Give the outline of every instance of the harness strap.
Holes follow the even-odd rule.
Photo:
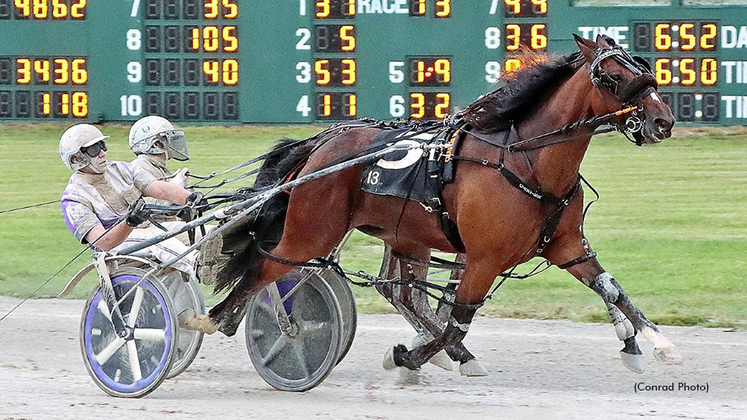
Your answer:
[[[546,218],[540,236],[540,242],[536,252],[537,255],[541,255],[546,247],[552,240],[558,225],[561,219],[565,209],[570,203],[573,198],[581,189],[581,184],[579,179],[577,181],[565,198],[558,203],[556,208],[551,215]]]
[[[596,257],[598,253],[594,252],[592,252],[584,255],[568,262],[560,265],[558,265],[558,268],[565,270],[574,266],[580,264],[589,260]]]
[[[501,163],[496,164],[486,159],[481,159],[464,156],[456,155],[451,159],[476,163],[498,170],[507,180],[512,185],[533,199],[546,203],[553,204],[561,203],[561,199],[552,195],[530,187],[526,185],[517,175],[508,169]]]

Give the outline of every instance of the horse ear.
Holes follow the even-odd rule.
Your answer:
[[[589,63],[593,62],[596,56],[594,50],[598,47],[593,41],[583,38],[576,34],[572,34],[581,52]]]
[[[611,37],[600,35],[598,35],[596,39],[596,44],[597,44],[599,48],[611,48],[616,46],[614,39],[610,38]]]

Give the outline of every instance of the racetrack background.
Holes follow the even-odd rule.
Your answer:
[[[747,167],[747,131],[744,127],[677,129],[673,137],[658,146],[634,147],[618,134],[593,139],[581,172],[603,196],[588,214],[585,231],[603,266],[612,273],[647,317],[660,324],[743,327],[747,324],[744,287],[747,247]],[[26,297],[83,249],[64,226],[58,203],[20,211],[0,213],[0,295]],[[5,125],[0,126],[0,211],[59,199],[70,173],[58,157],[57,146],[65,125]],[[512,317],[555,318],[588,321],[608,320],[601,299],[566,273],[554,268],[530,280],[508,281],[478,313]],[[236,127],[185,127],[192,159],[186,164],[192,172],[202,174],[222,170],[265,152],[280,137],[305,138],[324,128],[316,126],[244,126]],[[377,274],[382,252],[380,240],[356,234],[341,254],[344,268]],[[103,125],[101,130],[110,136],[108,157],[117,160],[132,160],[126,139],[129,126]],[[91,261],[87,251],[40,290],[36,297],[55,296],[75,272]],[[360,312],[386,312],[392,309],[374,290],[354,287]],[[73,294],[74,299],[85,297],[95,283],[95,276],[88,276]],[[204,289],[209,306],[221,299],[210,295],[208,287]],[[586,190],[586,201],[594,196]]]

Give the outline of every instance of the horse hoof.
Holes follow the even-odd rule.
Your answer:
[[[178,318],[179,326],[184,329],[198,331],[208,334],[212,334],[216,332],[218,328],[210,319],[209,315],[199,315],[191,308],[179,313]]]
[[[453,371],[453,365],[452,361],[446,353],[445,350],[441,350],[428,360],[428,362],[444,370],[449,371]],[[422,335],[418,334],[418,335],[414,337],[411,344],[412,348],[416,348],[426,343]]]
[[[397,367],[394,361],[394,359],[393,352],[394,348],[389,348],[385,354],[383,359],[382,362],[382,367],[386,370],[391,370]]]
[[[449,357],[444,350],[441,350],[428,360],[430,363],[444,370],[449,371],[453,371],[453,365],[452,361]]]
[[[213,334],[218,331],[218,326],[210,319],[209,315],[199,315],[200,322],[200,326],[198,330],[206,334]]]
[[[201,323],[199,316],[193,308],[188,308],[178,314],[178,321],[180,328],[188,330],[195,330],[199,332]]]
[[[480,362],[475,359],[472,359],[465,362],[461,363],[459,367],[459,371],[462,376],[473,377],[483,377],[488,375],[487,371],[484,366]]]
[[[653,353],[654,357],[658,362],[673,365],[679,365],[683,364],[683,359],[677,350],[673,345],[672,347],[654,348]]]
[[[631,354],[620,350],[621,360],[623,365],[628,369],[636,373],[640,374],[644,373],[645,369],[645,362],[642,354]]]

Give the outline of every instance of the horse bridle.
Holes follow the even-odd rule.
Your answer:
[[[639,115],[643,111],[642,102],[643,98],[653,92],[658,90],[658,84],[651,70],[650,65],[642,56],[632,56],[619,46],[606,49],[600,48],[596,50],[596,57],[590,65],[589,72],[592,84],[606,90],[614,96],[623,104],[623,108],[637,107],[625,121],[623,133],[629,132],[633,134],[636,144],[640,146],[643,142],[643,136],[641,132],[643,128],[643,121]],[[635,75],[633,79],[622,82],[616,80],[601,67],[601,63],[608,58],[612,58]]]

